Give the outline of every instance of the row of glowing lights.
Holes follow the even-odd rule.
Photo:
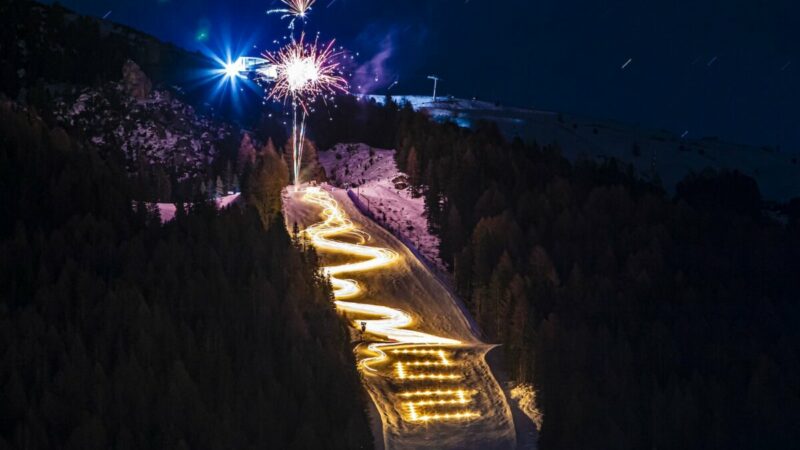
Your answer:
[[[369,238],[367,234],[357,229],[333,197],[321,188],[312,186],[304,189],[303,200],[320,208],[322,221],[310,226],[302,232],[317,250],[359,257],[358,262],[323,267],[324,274],[329,277],[332,285],[337,309],[346,313],[377,318],[354,321],[356,327],[363,321],[367,333],[380,337],[387,342],[374,342],[367,346],[367,351],[371,356],[359,360],[359,367],[368,374],[379,374],[375,366],[390,360],[389,353],[417,358],[417,361],[399,361],[394,364],[394,377],[402,383],[426,381],[437,382],[455,382],[464,377],[456,372],[431,372],[427,369],[455,366],[450,353],[434,346],[460,346],[461,341],[409,329],[414,323],[412,316],[401,310],[384,306],[347,301],[364,294],[364,288],[355,280],[344,278],[342,274],[351,274],[385,268],[398,263],[400,256],[391,250],[364,245]],[[478,412],[468,409],[450,413],[424,412],[434,407],[467,406],[476,392],[463,389],[432,389],[430,390],[407,391],[397,394],[403,398],[426,397],[422,400],[411,400],[403,402],[407,420],[414,422],[448,421],[474,419],[480,416]],[[348,236],[354,238],[354,243],[335,240],[337,236]]]
[[[436,400],[422,400],[405,402],[404,405],[408,411],[410,420],[416,421],[454,420],[476,418],[480,416],[477,412],[470,410],[459,411],[454,413],[443,413],[421,414],[418,408],[430,406],[459,405],[465,405],[471,402],[470,398],[477,392],[471,390],[457,389],[433,389],[429,390],[420,390],[400,393],[399,396],[406,398],[424,397],[445,398]]]

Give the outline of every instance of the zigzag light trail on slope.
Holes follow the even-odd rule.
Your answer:
[[[355,226],[331,194],[318,187],[304,187],[302,199],[306,202],[320,207],[323,220],[304,229],[302,233],[318,250],[364,258],[360,261],[323,267],[324,274],[330,278],[337,309],[349,314],[377,318],[354,321],[356,326],[361,322],[365,323],[366,332],[386,341],[369,343],[367,350],[372,356],[359,360],[359,367],[372,376],[380,373],[374,366],[390,360],[389,352],[395,355],[433,358],[427,361],[395,362],[395,379],[402,383],[445,383],[460,380],[464,376],[452,370],[455,363],[449,359],[450,353],[442,347],[457,347],[463,345],[461,341],[409,329],[415,323],[413,317],[404,311],[384,306],[350,301],[364,294],[364,289],[357,281],[339,277],[345,274],[365,272],[388,267],[398,262],[401,256],[388,249],[365,245],[369,236]],[[422,412],[433,407],[444,407],[456,405],[467,405],[475,391],[460,388],[450,389],[434,389],[400,392],[401,398],[426,397],[422,400],[407,400],[403,402],[407,420],[415,422],[466,420],[477,418],[481,414],[468,408],[452,412]],[[349,236],[357,238],[358,243],[333,240],[337,236]],[[451,370],[447,372],[434,372],[430,370],[443,368]]]

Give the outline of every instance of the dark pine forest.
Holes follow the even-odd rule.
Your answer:
[[[207,200],[208,196],[181,192],[179,185],[172,185],[173,197],[192,203],[178,209],[175,220],[162,226],[153,207],[140,202],[170,199],[145,173],[132,173],[120,148],[100,151],[78,130],[58,125],[53,114],[60,99],[72,99],[88,87],[99,88],[121,80],[123,66],[130,58],[138,62],[157,88],[166,89],[206,63],[203,58],[128,28],[75,14],[59,6],[16,0],[0,3],[0,215],[0,449],[257,449],[371,448],[373,440],[364,411],[367,399],[359,382],[348,333],[332,307],[330,286],[319,274],[315,252],[289,237],[280,214],[280,190],[285,183],[286,166],[270,145],[249,154],[244,168],[235,165],[240,134],[233,135],[232,149],[222,145],[216,162],[207,169],[206,180],[226,179],[226,166],[234,166],[241,177],[244,201],[220,213]],[[204,111],[203,96],[172,91],[174,95]],[[112,117],[128,114],[112,97]],[[187,126],[164,121],[165,126]]]
[[[163,227],[150,208],[134,206],[127,174],[92,148],[70,138],[62,129],[51,129],[32,113],[5,100],[0,109],[0,266],[0,448],[130,449],[161,448],[223,449],[238,448],[371,448],[372,439],[364,413],[365,397],[359,383],[347,332],[333,309],[329,284],[319,274],[314,251],[289,238],[279,213],[265,227],[254,188],[250,203],[220,212],[203,202],[178,212],[176,220]]]

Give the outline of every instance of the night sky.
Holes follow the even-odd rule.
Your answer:
[[[322,38],[332,38],[359,55],[363,77],[355,83],[380,95],[397,79],[393,94],[429,93],[432,87],[426,76],[434,73],[443,78],[440,93],[499,101],[504,104],[588,115],[670,130],[691,137],[716,136],[735,142],[781,146],[784,151],[800,153],[800,4],[790,0],[651,1],[505,0],[318,0],[305,27],[308,32],[322,31]],[[108,17],[189,49],[258,46],[259,50],[276,48],[272,42],[286,34],[286,22],[264,12],[279,5],[279,1],[229,0],[62,0],[62,4],[82,13]]]

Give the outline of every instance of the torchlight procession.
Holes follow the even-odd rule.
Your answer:
[[[304,229],[301,234],[318,250],[352,256],[363,259],[358,262],[322,267],[324,274],[330,278],[337,309],[349,316],[358,316],[352,323],[357,328],[361,325],[366,334],[382,340],[368,344],[365,353],[369,354],[358,363],[363,373],[373,375],[386,374],[382,368],[387,366],[395,368],[390,373],[401,387],[397,396],[403,399],[404,418],[412,422],[466,420],[481,417],[478,411],[468,408],[475,391],[458,384],[464,375],[458,371],[459,362],[452,359],[453,350],[464,344],[460,341],[413,330],[414,320],[411,315],[401,310],[380,305],[342,301],[346,299],[351,300],[364,294],[365,289],[355,280],[338,277],[342,275],[383,269],[397,263],[399,255],[391,250],[364,245],[370,236],[356,227],[333,197],[320,187],[310,186],[303,191],[303,200],[320,208],[323,220]],[[447,384],[447,388],[415,389],[416,384],[430,383]],[[356,237],[358,244],[332,239],[337,236]]]

